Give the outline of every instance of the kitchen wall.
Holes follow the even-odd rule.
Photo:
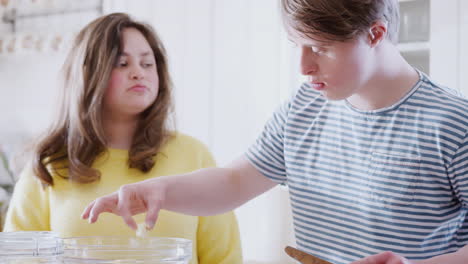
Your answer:
[[[205,142],[211,149],[220,165],[225,164],[234,158],[242,154],[255,139],[273,110],[300,84],[293,53],[282,29],[276,1],[264,0],[215,1],[211,0],[193,1],[188,0],[168,1],[161,0],[152,2],[153,6],[152,15],[148,16],[128,1],[126,9],[134,10],[136,15],[148,18],[160,33],[171,57],[173,78],[176,84],[176,93],[177,115],[179,129],[197,137]],[[278,187],[273,190],[248,203],[236,211],[240,225],[244,254],[247,261],[287,263],[291,261],[283,254],[284,245],[294,243],[287,188]]]
[[[243,153],[261,131],[264,123],[273,111],[299,84],[296,64],[293,60],[294,54],[284,35],[278,13],[277,3],[271,0],[251,1],[178,0],[174,1],[160,0],[119,1],[105,1],[105,12],[124,11],[153,25],[160,35],[168,50],[171,72],[175,85],[176,117],[178,129],[199,139],[209,146],[221,166]],[[48,125],[53,114],[59,82],[59,71],[67,52],[67,44],[63,43],[59,50],[46,49],[41,51],[27,50],[20,47],[17,51],[0,53],[0,85],[1,89],[0,104],[0,141],[8,148],[20,133],[26,137],[37,134]],[[236,210],[241,228],[245,260],[260,263],[289,263],[283,252],[284,246],[294,244],[287,188],[278,187]],[[64,42],[71,41],[71,34],[64,36]]]
[[[210,147],[220,166],[243,153],[261,131],[264,123],[276,107],[298,87],[300,78],[298,74],[297,55],[287,42],[279,17],[277,1],[267,0],[174,0],[170,1],[164,0],[105,0],[104,12],[125,11],[153,25],[166,45],[170,59],[170,67],[175,85],[176,117],[178,129],[201,140]],[[26,137],[36,134],[47,126],[53,114],[54,104],[58,87],[58,74],[66,53],[65,41],[58,50],[6,52],[0,53],[0,142],[6,145],[15,141],[19,136]],[[277,188],[248,203],[236,211],[240,223],[246,260],[268,263],[287,263],[287,259],[282,252],[285,244],[294,244],[287,190],[284,186]],[[460,47],[468,47],[468,35],[467,16],[460,16],[459,38],[455,39]],[[459,74],[459,88],[468,95],[467,74]],[[454,67],[458,72],[463,67],[467,70],[467,60],[458,59],[460,65]],[[463,11],[468,9],[466,1],[459,1]],[[461,48],[458,56],[467,57],[467,51]],[[444,80],[444,75],[439,75],[441,83],[452,83],[449,79]],[[66,40],[72,36],[64,34]]]
[[[127,1],[121,8],[146,19],[152,23],[161,35],[171,58],[172,72],[176,86],[176,111],[179,129],[204,141],[213,152],[219,165],[225,164],[243,153],[261,131],[264,123],[273,111],[299,84],[297,66],[293,58],[296,56],[290,47],[282,29],[276,1],[266,0],[253,1],[249,0],[227,1],[202,0],[196,1],[185,0],[169,1],[159,0],[151,2],[152,10],[149,15],[133,2]],[[282,253],[285,245],[294,243],[287,188],[278,187],[273,190],[248,203],[236,211],[241,229],[242,244],[246,261],[287,263],[291,261]]]

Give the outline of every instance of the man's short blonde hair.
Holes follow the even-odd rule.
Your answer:
[[[304,36],[313,38],[317,36],[327,40],[338,41],[344,41],[353,39],[358,35],[369,30],[373,23],[379,20],[387,22],[387,38],[392,42],[396,44],[398,42],[399,20],[399,7],[398,0],[281,0],[282,13],[285,24]]]

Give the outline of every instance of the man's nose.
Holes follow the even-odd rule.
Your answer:
[[[302,47],[301,49],[300,64],[300,70],[302,75],[310,75],[315,74],[318,70],[317,56],[313,52],[310,48],[306,47]]]

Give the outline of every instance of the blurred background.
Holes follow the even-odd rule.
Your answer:
[[[244,152],[260,133],[265,122],[280,103],[285,100],[299,87],[301,80],[298,69],[298,53],[288,42],[280,19],[278,1],[268,0],[82,0],[0,0],[0,205],[4,211],[16,176],[24,164],[21,148],[26,142],[46,128],[50,123],[56,103],[60,69],[64,61],[70,42],[79,29],[98,16],[113,12],[125,12],[152,25],[160,35],[168,51],[171,74],[175,85],[176,120],[178,129],[203,141],[212,151],[219,165],[223,165]],[[400,50],[411,64],[432,76],[437,82],[468,94],[468,0],[407,0],[401,2]],[[283,254],[283,248],[294,243],[287,189],[281,185],[273,190],[248,203],[236,211],[240,224],[244,254],[246,263],[291,263]]]

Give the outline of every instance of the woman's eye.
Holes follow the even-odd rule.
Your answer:
[[[143,63],[143,65],[142,63],[143,67],[148,68],[153,66],[155,64],[151,63]]]
[[[118,62],[117,65],[119,67],[126,67],[128,65],[127,62]]]

